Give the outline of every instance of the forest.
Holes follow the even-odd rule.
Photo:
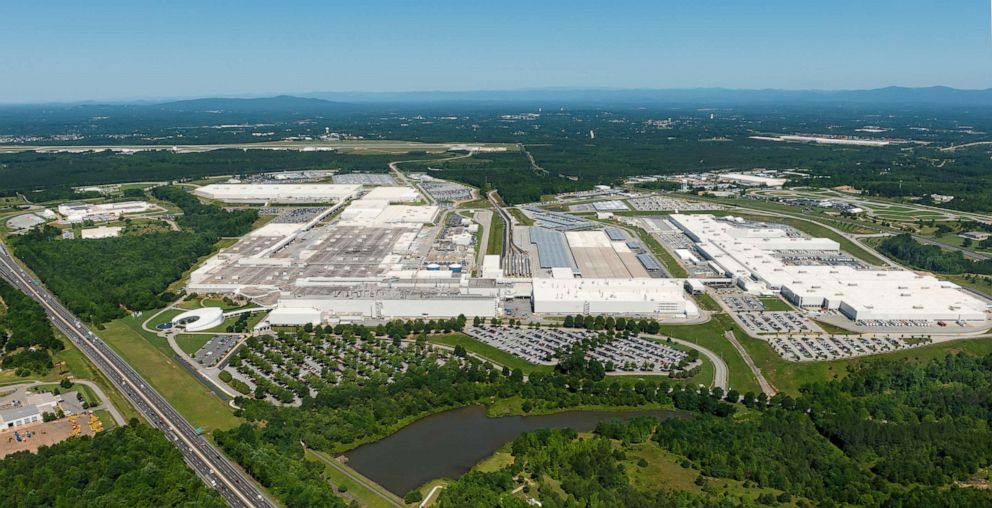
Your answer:
[[[946,250],[936,245],[925,245],[915,240],[907,232],[886,238],[878,245],[878,250],[889,257],[916,268],[940,273],[955,274],[970,273],[986,275],[992,274],[992,260],[983,260],[977,261],[967,258],[959,251]]]
[[[125,316],[128,311],[142,311],[158,308],[174,300],[177,296],[166,291],[169,285],[180,278],[200,257],[210,254],[217,240],[225,236],[239,236],[249,231],[258,213],[253,210],[226,211],[215,204],[203,204],[195,197],[179,188],[166,186],[153,189],[155,197],[173,202],[185,212],[177,219],[184,231],[167,231],[90,240],[62,240],[58,229],[50,227],[38,229],[10,240],[16,256],[22,260],[56,293],[69,309],[88,322],[99,324]]]
[[[183,213],[176,222],[185,229],[191,230],[208,237],[212,242],[224,237],[237,237],[247,233],[258,216],[257,210],[250,209],[226,211],[217,204],[204,204],[195,196],[178,187],[170,186],[155,187],[151,192],[153,196],[159,199],[172,202],[181,208]]]
[[[35,453],[21,452],[0,459],[0,485],[3,485],[0,506],[23,508],[63,506],[95,506],[118,507],[157,506],[223,507],[227,505],[216,493],[208,488],[188,467],[180,454],[161,432],[133,419],[130,425],[99,433],[92,437],[78,437],[66,440],[52,446],[42,447]]]
[[[14,254],[31,268],[71,311],[87,322],[103,323],[126,315],[128,311],[138,311],[154,309],[174,300],[175,296],[165,292],[168,286],[190,268],[197,259],[211,252],[213,243],[207,236],[185,231],[158,232],[140,235],[87,240],[61,240],[59,230],[47,227],[11,239]]]
[[[0,346],[3,352],[0,365],[4,369],[13,369],[18,375],[43,374],[53,367],[51,353],[64,349],[64,343],[55,337],[52,327],[42,306],[34,300],[3,280],[0,280],[0,299],[3,303],[0,307]]]
[[[947,356],[922,365],[886,360],[865,363],[841,380],[805,385],[797,399],[779,395],[765,402],[751,404],[751,410],[728,419],[707,414],[649,422],[642,419],[601,424],[592,439],[579,439],[569,430],[540,431],[520,436],[511,447],[515,462],[496,472],[467,474],[442,492],[438,506],[462,506],[471,499],[487,499],[494,506],[525,506],[509,494],[519,479],[528,478],[540,494],[539,499],[545,507],[586,506],[741,506],[770,505],[792,501],[801,506],[895,506],[902,507],[985,506],[992,503],[992,492],[982,488],[960,488],[992,463],[992,397],[992,356],[974,357],[960,354]],[[732,479],[759,488],[773,488],[783,492],[781,496],[751,498],[704,487],[701,496],[680,492],[645,492],[632,488],[620,462],[631,445],[646,441],[682,458],[682,467],[692,467],[702,472],[695,484],[703,486],[720,479]]]
[[[348,171],[385,171],[389,161],[395,160],[395,156],[376,154],[348,154],[324,151],[262,150],[223,149],[198,153],[176,153],[165,150],[135,152],[130,154],[107,151],[78,153],[49,153],[27,152],[0,154],[0,195],[23,193],[30,201],[39,202],[71,195],[70,187],[114,183],[187,180],[219,175],[239,175],[278,171],[325,169],[342,169]],[[31,193],[41,189],[50,189],[35,196]],[[417,155],[409,154],[403,157],[414,159]]]

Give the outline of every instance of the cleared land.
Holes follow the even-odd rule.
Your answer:
[[[233,416],[232,409],[174,359],[174,353],[164,339],[142,330],[137,319],[129,317],[107,323],[105,330],[99,331],[99,335],[148,380],[150,384],[197,427],[201,427],[205,431],[216,429],[229,429],[239,424],[240,420]]]

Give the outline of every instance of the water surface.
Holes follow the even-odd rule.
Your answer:
[[[608,411],[571,411],[549,415],[488,417],[484,406],[470,406],[428,416],[379,441],[365,445],[345,454],[351,467],[399,496],[429,481],[438,478],[456,478],[467,472],[476,464],[524,432],[545,428],[571,428],[581,432],[592,431],[600,421],[612,419],[626,420],[635,416],[653,416],[661,419],[675,417],[681,413],[668,410]]]

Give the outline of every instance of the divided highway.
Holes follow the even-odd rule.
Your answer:
[[[189,465],[207,485],[213,488],[233,507],[276,507],[273,503],[225,457],[194,430],[188,422],[130,366],[114,351],[65,308],[48,290],[31,279],[15,262],[4,246],[0,244],[0,276],[40,303],[45,309],[54,325],[73,342],[153,426],[163,431],[182,454]]]

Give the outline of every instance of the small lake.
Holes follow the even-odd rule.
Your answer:
[[[652,416],[661,419],[678,417],[680,412],[667,410],[597,411],[572,411],[546,415],[488,418],[485,406],[469,406],[425,417],[379,441],[359,447],[345,454],[348,465],[399,496],[431,480],[444,477],[457,478],[467,472],[475,465],[524,432],[545,428],[571,428],[581,432],[594,430],[598,422],[611,419],[625,420],[637,416]]]

